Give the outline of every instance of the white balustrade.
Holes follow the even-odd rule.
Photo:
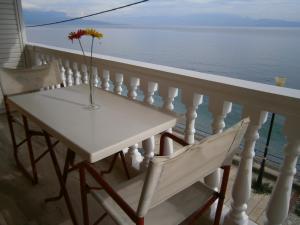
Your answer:
[[[110,78],[110,74],[108,70],[103,70],[103,81],[102,88],[107,91],[109,91],[109,86],[110,88],[109,82]]]
[[[142,89],[144,93],[144,103],[145,101],[148,105],[152,105],[154,103],[154,99],[153,97],[155,93],[158,89],[158,84],[155,82],[153,82],[145,80],[146,81],[142,81]]]
[[[134,145],[129,147],[128,151],[125,155],[126,162],[130,165],[136,169],[138,169],[140,168],[140,164],[142,160],[142,157],[139,151],[138,150],[138,144],[136,144]],[[140,79],[136,77],[126,76],[125,79],[125,83],[128,89],[128,95],[129,99],[134,100],[136,99],[137,95],[137,89],[140,84]],[[121,85],[122,87],[123,75],[121,80],[121,75],[117,73],[115,78],[116,82],[115,91],[121,94],[122,90]]]
[[[203,100],[203,96],[192,91],[188,90],[183,90],[182,97],[182,101],[185,105],[187,109],[186,116],[186,122],[184,134],[185,141],[190,144],[193,144],[194,142],[195,125],[195,121],[197,117],[197,110],[199,105],[202,104]]]
[[[93,67],[92,68],[93,81],[93,85],[96,87],[100,87],[100,80],[98,72],[98,68],[95,66]]]
[[[297,162],[300,152],[300,140],[298,132],[294,132],[299,129],[300,125],[300,117],[288,117],[286,121],[285,126],[284,132],[287,137],[287,144],[284,149],[284,159],[283,164],[281,168],[280,174],[277,180],[276,184],[274,188],[268,205],[266,214],[267,218],[266,225],[283,225],[288,215],[289,210],[289,206],[292,188],[294,176],[296,172],[296,166]]]
[[[143,171],[147,169],[150,161],[154,156],[155,143],[155,139],[154,136],[153,136],[142,142],[142,146],[144,150],[144,156],[143,161],[142,161],[140,166],[140,170]],[[157,83],[149,81],[144,79],[141,83],[141,89],[143,90],[144,96],[144,101],[147,105],[151,106],[154,102],[153,96],[156,91],[157,91],[158,85]]]
[[[243,117],[249,116],[251,121],[246,133],[237,176],[233,186],[231,208],[224,221],[224,225],[244,225],[248,224],[249,219],[246,213],[247,207],[251,192],[252,168],[255,145],[259,136],[258,132],[265,121],[267,116],[267,111],[283,115],[286,119],[285,132],[288,142],[285,148],[285,158],[266,213],[266,225],[282,225],[287,217],[289,201],[296,161],[299,154],[299,143],[300,135],[297,131],[299,127],[300,97],[300,91],[230,78],[197,72],[113,57],[103,56],[99,57],[95,56],[94,65],[103,69],[101,75],[101,85],[104,90],[110,90],[110,79],[113,84],[115,93],[121,95],[122,91],[123,77],[128,88],[128,98],[135,100],[137,96],[137,90],[140,82],[144,97],[144,102],[149,105],[154,104],[154,95],[158,87],[164,103],[163,109],[172,112],[174,99],[177,95],[177,88],[181,90],[182,102],[186,107],[184,135],[185,140],[191,145],[195,140],[195,122],[197,115],[197,110],[203,99],[202,94],[209,97],[209,109],[213,117],[213,121],[211,125],[213,133],[221,133],[225,126],[224,120],[230,111],[231,103],[237,103],[243,107]],[[69,60],[82,63],[86,62],[80,52],[73,50],[69,51],[59,48],[28,44],[28,48],[34,58],[35,64],[39,65],[46,64],[49,56],[53,55],[64,60],[59,62],[61,73],[64,84],[70,86],[74,84],[73,72],[70,67]],[[154,136],[142,142],[145,151],[143,159],[140,155],[137,144],[129,147],[126,157],[134,167],[145,170],[154,154]],[[218,186],[219,174],[215,173],[205,179],[207,184],[214,188]],[[82,82],[86,83],[87,73],[86,66],[81,66]],[[74,70],[75,84],[79,83],[76,69]],[[170,147],[169,153],[173,152]]]
[[[178,88],[170,87],[168,85],[162,84],[159,87],[159,92],[163,99],[163,109],[169,112],[173,111],[174,107],[173,102],[176,96],[177,98],[178,94]],[[165,155],[169,155],[173,153],[173,142],[170,138],[166,138],[164,141],[164,148],[165,146],[164,153]],[[172,133],[172,128],[171,128],[167,130],[167,132]]]
[[[35,53],[34,56],[34,61],[35,65],[39,66],[42,65],[42,61],[40,55],[40,53]]]
[[[237,175],[237,177],[234,183],[232,191],[232,199],[231,208],[230,212],[226,216],[224,224],[227,225],[243,225],[248,224],[249,217],[246,213],[248,201],[250,197],[251,193],[252,171],[253,159],[255,155],[255,146],[256,142],[259,138],[259,134],[258,132],[262,125],[266,122],[268,113],[255,108],[254,107],[246,106],[243,113],[243,118],[248,117],[250,118],[250,122],[244,140],[245,138],[244,148],[241,154],[241,158]]]
[[[80,85],[82,83],[80,71],[79,71],[77,62],[74,62],[73,65],[73,72],[75,80],[75,85]]]
[[[232,104],[231,102],[227,102],[220,98],[211,97],[209,100],[209,110],[211,113],[213,118],[211,126],[212,128],[212,133],[215,134],[221,133],[225,127],[225,119],[228,113],[230,113],[232,108]],[[216,190],[218,190],[220,179],[220,172],[219,170],[205,178],[205,183],[209,186]]]
[[[67,86],[73,86],[74,82],[73,73],[72,69],[70,67],[70,62],[69,60],[65,60],[65,68],[66,72],[65,70],[67,81],[66,79]]]
[[[67,81],[66,75],[66,71],[65,69],[61,58],[59,58],[58,61],[59,66],[60,70],[60,74],[62,81],[64,87],[68,86],[67,85],[66,79]]]
[[[45,54],[41,54],[40,57],[42,64],[42,65],[46,65],[47,63],[46,57]]]
[[[224,101],[222,98],[218,98],[213,96],[209,98],[209,104],[208,108],[212,115],[212,122],[211,126],[213,134],[217,134],[222,132],[225,127],[225,121],[224,121],[228,113],[230,113],[232,108],[232,104],[233,103]],[[204,178],[205,183],[210,187],[215,190],[218,191],[220,183],[220,173],[221,173],[220,169],[219,169],[215,171],[215,172]],[[215,211],[217,206],[217,202],[211,206],[210,214],[211,212],[211,216],[212,218],[215,213]]]
[[[122,93],[122,89],[123,91],[122,87],[123,81],[123,74],[121,73],[115,73],[113,77],[114,85],[114,92],[119,95],[123,94]]]
[[[89,83],[89,76],[87,66],[86,64],[82,64],[81,66],[82,76],[82,81],[83,83],[88,85]]]

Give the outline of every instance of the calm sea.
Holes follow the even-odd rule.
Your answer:
[[[95,52],[108,55],[187,69],[221,75],[270,84],[274,84],[274,77],[279,75],[287,77],[286,87],[300,89],[300,29],[288,28],[213,28],[209,27],[197,28],[157,28],[125,27],[100,27],[97,29],[104,33],[104,39],[95,44]],[[27,35],[28,41],[46,44],[65,48],[80,49],[77,42],[72,43],[66,39],[68,34],[74,27],[52,27],[50,28],[33,28],[27,29]],[[285,119],[277,115],[271,141],[269,160],[277,163],[281,161],[283,147],[285,139],[281,129]],[[208,99],[198,110],[197,129],[210,133],[210,126],[211,116],[207,108]],[[241,111],[239,105],[234,105],[233,111],[226,120],[229,126],[241,117]],[[260,133],[262,137],[258,144],[257,155],[261,155],[264,145],[269,123],[265,123]],[[178,97],[175,104],[176,111],[186,111]]]

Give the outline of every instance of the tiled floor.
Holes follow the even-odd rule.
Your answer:
[[[24,177],[16,167],[12,154],[12,148],[5,115],[0,115],[0,224],[14,225],[64,225],[71,224],[64,200],[48,203],[44,203],[44,198],[56,195],[59,189],[52,164],[48,155],[42,160],[38,166],[40,177],[39,184],[33,185]],[[252,194],[248,207],[248,214],[252,220],[259,224],[262,224],[264,211],[269,197],[264,195]],[[68,180],[67,186],[70,192],[72,200],[74,204],[77,217],[81,222],[81,213],[79,191],[79,179],[75,171],[70,176]],[[90,209],[91,215],[91,220],[95,219],[104,212],[92,199],[89,199],[91,205]],[[230,206],[231,197],[230,193],[237,168],[233,167],[230,178],[228,190],[226,198],[226,205]],[[59,144],[56,151],[59,156],[59,161],[62,166],[65,153],[65,147]],[[43,139],[35,139],[34,144],[35,149],[41,153],[44,148]],[[119,175],[114,180],[110,179],[110,183],[118,183],[126,178],[122,173],[118,173]],[[107,161],[96,166],[102,167],[107,166]],[[27,161],[26,154],[21,154],[22,160]],[[102,224],[110,224],[106,219]],[[205,224],[202,220],[198,224]],[[19,129],[18,134],[23,133]]]

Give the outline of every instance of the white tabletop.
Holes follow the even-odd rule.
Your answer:
[[[90,111],[84,108],[88,103],[88,86],[82,85],[65,88],[39,92],[14,96],[9,97],[9,101],[30,119],[50,134],[55,137],[82,157],[92,163],[102,159],[132,145],[175,126],[177,119],[175,116],[159,111],[136,101],[132,101],[124,97],[99,89],[95,89],[95,95],[96,103],[101,106],[99,110]]]

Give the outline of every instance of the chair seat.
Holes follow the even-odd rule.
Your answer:
[[[160,204],[150,209],[145,218],[145,225],[176,225],[182,222],[194,212],[205,204],[210,197],[214,194],[214,191],[209,188],[204,184],[199,181],[188,188],[172,197]],[[134,225],[134,223],[105,191],[101,190],[102,191],[91,191],[92,194],[97,201],[101,204],[111,217],[117,224],[128,225]],[[141,175],[124,183],[116,189],[119,195],[135,210],[137,209],[144,180],[144,175]]]

